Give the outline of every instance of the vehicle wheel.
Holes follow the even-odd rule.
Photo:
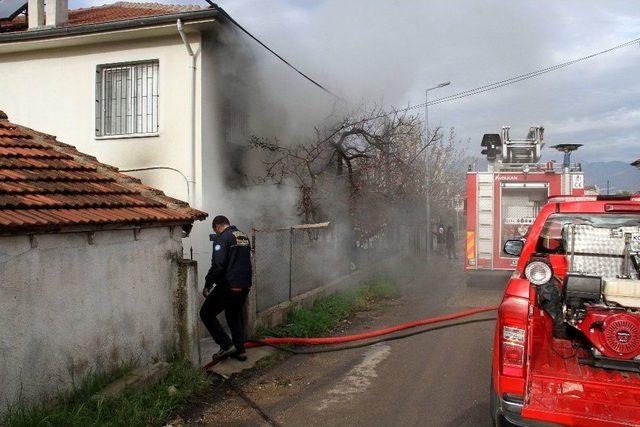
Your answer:
[[[507,420],[500,414],[497,418],[498,419],[494,422],[494,426],[499,427],[518,427],[514,424],[513,424]]]
[[[492,377],[490,387],[490,407],[492,422],[492,426],[497,426],[501,425],[500,422],[501,415],[499,414],[498,407],[498,398],[494,388],[493,381]]]

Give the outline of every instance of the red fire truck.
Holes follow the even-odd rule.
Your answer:
[[[507,240],[524,238],[541,209],[551,195],[584,195],[584,176],[580,165],[571,163],[571,152],[576,150],[581,144],[561,144],[553,147],[565,154],[563,163],[559,168],[555,162],[539,163],[541,151],[544,146],[544,128],[540,126],[530,127],[527,136],[523,139],[511,139],[509,127],[502,127],[501,134],[484,134],[481,145],[488,161],[488,170],[484,172],[470,170],[467,174],[467,222],[465,267],[468,272],[500,270],[512,270],[516,266],[517,258],[503,254],[501,249]]]

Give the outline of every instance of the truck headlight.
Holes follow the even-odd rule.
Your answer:
[[[550,265],[543,261],[539,260],[535,260],[528,263],[525,269],[525,277],[533,284],[537,285],[541,285],[550,281],[552,277],[553,273]]]

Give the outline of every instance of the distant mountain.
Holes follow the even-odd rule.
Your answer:
[[[619,191],[640,191],[640,171],[634,167],[630,166],[629,163],[620,161],[609,161],[605,162],[597,162],[583,163],[582,165],[585,176],[585,181],[586,185],[595,185],[599,187],[601,194],[606,194],[607,184],[607,179],[609,182],[609,190],[610,194],[614,194]]]

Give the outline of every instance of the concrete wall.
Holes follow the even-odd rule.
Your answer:
[[[202,298],[197,278],[198,277],[197,262],[189,260],[178,260],[177,284],[174,307],[176,315],[178,330],[178,351],[185,359],[190,361],[193,365],[198,367],[202,366],[202,356],[200,346],[200,330],[202,329],[199,314]]]
[[[132,230],[95,232],[92,244],[87,233],[40,235],[31,240],[26,236],[0,237],[0,363],[0,407],[21,398],[31,402],[70,388],[72,378],[79,380],[89,373],[110,368],[124,362],[143,363],[164,358],[177,350],[179,317],[175,307],[177,296],[178,256],[182,251],[179,227],[142,229],[136,241]],[[197,288],[193,284],[187,286],[191,293],[186,300],[193,299],[193,290]]]

